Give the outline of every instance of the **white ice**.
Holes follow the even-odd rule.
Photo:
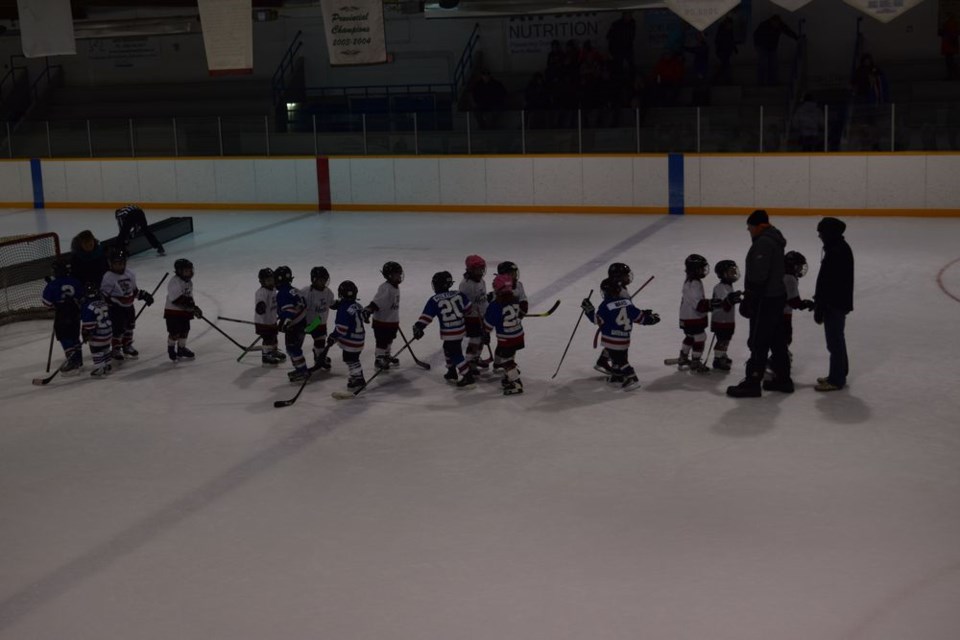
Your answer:
[[[553,317],[526,320],[527,347],[519,356],[526,393],[502,398],[496,379],[459,393],[444,383],[435,323],[414,349],[434,370],[425,373],[403,356],[401,370],[383,374],[355,401],[334,401],[329,394],[345,385],[345,369],[337,353],[332,375],[308,386],[296,406],[276,410],[271,403],[295,393],[283,370],[265,369],[203,323],[195,320],[189,345],[199,354],[194,363],[168,363],[160,303],[143,314],[136,333],[140,357],[107,380],[57,379],[45,388],[30,385],[46,361],[49,321],[0,327],[0,639],[53,639],[608,640],[954,640],[960,636],[960,303],[940,290],[936,274],[960,255],[960,220],[849,218],[847,236],[857,258],[856,307],[846,330],[852,368],[847,390],[819,395],[811,387],[828,366],[822,331],[805,312],[795,319],[794,394],[736,401],[722,391],[740,378],[746,352],[742,319],[733,347],[734,373],[696,376],[663,366],[682,339],[676,324],[684,257],[690,252],[742,262],[749,240],[742,217],[528,215],[195,213],[195,234],[168,244],[168,257],[138,256],[130,262],[142,286],[151,288],[180,256],[195,261],[197,300],[207,314],[250,318],[258,268],[289,264],[302,287],[312,265],[327,265],[334,283],[351,278],[368,301],[387,259],[405,267],[401,309],[406,334],[426,301],[434,271],[461,273],[465,254],[517,262],[535,310],[563,300]],[[616,259],[631,264],[638,282],[657,276],[637,302],[662,314],[661,325],[636,328],[630,356],[644,386],[630,394],[612,389],[593,370],[592,328],[584,321],[557,379],[550,379],[579,313],[579,302]],[[52,230],[65,242],[84,227],[105,238],[115,232],[110,211],[36,212],[0,211],[0,235]],[[812,266],[800,289],[811,295],[821,254],[813,217],[773,219]],[[960,297],[960,262],[942,274],[943,287]],[[249,326],[221,322],[219,326],[244,344],[254,338]],[[367,376],[373,374],[370,344],[362,357]]]

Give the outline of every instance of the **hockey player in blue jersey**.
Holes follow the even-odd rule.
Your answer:
[[[440,335],[446,360],[447,372],[444,377],[448,382],[455,382],[459,389],[475,388],[475,377],[463,354],[462,341],[466,334],[465,315],[473,309],[470,300],[461,291],[449,291],[454,283],[451,273],[447,271],[435,273],[432,279],[432,286],[435,294],[429,298],[419,319],[413,326],[413,334],[415,339],[423,338],[425,327],[430,324],[434,317],[439,317]],[[458,372],[462,377],[458,382]]]
[[[70,265],[64,260],[57,260],[53,266],[54,278],[48,282],[42,293],[42,302],[45,307],[54,309],[54,333],[63,348],[66,360],[60,367],[60,371],[64,376],[79,375],[83,364],[82,357],[80,305],[84,290],[84,285],[70,274]]]
[[[581,306],[589,320],[599,326],[601,333],[601,344],[609,355],[611,371],[608,381],[612,383],[619,383],[624,391],[639,387],[638,377],[628,360],[632,324],[650,325],[657,324],[660,320],[659,315],[649,310],[641,310],[636,308],[627,296],[623,296],[622,283],[610,278],[603,280],[600,286],[604,299],[596,309],[589,299],[583,299]]]
[[[300,292],[292,286],[293,275],[291,269],[286,266],[281,266],[274,270],[274,277],[277,289],[277,310],[279,321],[278,329],[285,333],[285,349],[295,370],[287,374],[292,382],[302,382],[309,374],[302,348],[305,339],[306,315],[306,304]]]
[[[495,352],[495,368],[502,368],[505,374],[501,381],[504,396],[523,393],[523,386],[515,360],[515,353],[525,347],[519,302],[513,291],[513,278],[508,274],[500,274],[492,281],[495,297],[489,304],[484,316],[484,326],[486,331],[491,332],[496,331],[497,345]]]
[[[89,346],[94,367],[90,375],[95,378],[101,378],[110,374],[111,370],[113,331],[110,310],[101,293],[99,285],[94,282],[87,282],[81,311],[82,331],[83,339]]]
[[[630,294],[627,287],[633,280],[633,274],[631,269],[627,264],[620,262],[616,262],[611,264],[608,268],[608,278],[614,282],[619,288],[619,296],[630,298]],[[603,348],[597,362],[594,366],[594,369],[602,373],[609,375],[613,373],[613,369],[611,365],[609,354],[606,348]]]
[[[365,387],[366,383],[359,357],[364,347],[365,337],[365,331],[363,313],[363,307],[357,300],[358,290],[356,284],[348,280],[342,282],[338,288],[338,295],[339,299],[336,304],[336,316],[334,329],[330,334],[327,340],[327,349],[339,342],[343,353],[343,361],[348,367],[349,375],[347,387],[350,391]]]

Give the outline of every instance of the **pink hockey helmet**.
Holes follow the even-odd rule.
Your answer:
[[[509,274],[498,274],[493,281],[493,290],[498,293],[503,292],[511,292],[513,289],[513,277]]]
[[[466,257],[465,262],[466,269],[471,270],[477,269],[478,270],[485,270],[486,266],[486,262],[481,256],[477,255],[470,255]]]

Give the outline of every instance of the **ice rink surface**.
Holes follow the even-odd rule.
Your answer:
[[[960,630],[960,301],[944,293],[959,297],[960,220],[849,218],[847,236],[856,258],[855,312],[848,318],[849,388],[823,395],[811,388],[828,367],[823,334],[807,312],[796,315],[793,349],[797,393],[737,401],[723,395],[742,376],[746,329],[741,317],[732,350],[734,372],[695,376],[662,365],[677,354],[681,337],[676,321],[686,254],[742,261],[750,242],[742,217],[524,215],[195,213],[195,234],[169,243],[165,259],[147,253],[130,260],[141,286],[150,290],[179,256],[195,261],[195,296],[208,316],[251,317],[258,268],[288,264],[302,287],[312,266],[327,265],[334,284],[352,278],[366,303],[382,280],[379,266],[392,259],[405,267],[400,316],[407,336],[429,294],[432,273],[449,269],[459,281],[465,255],[517,263],[534,311],[563,300],[553,317],[526,319],[527,348],[518,355],[526,393],[503,398],[495,377],[472,391],[456,391],[443,382],[436,322],[414,349],[434,370],[425,373],[404,356],[402,369],[383,374],[355,401],[335,401],[329,393],[345,387],[345,368],[336,352],[332,374],[309,385],[296,405],[277,410],[271,404],[296,392],[282,370],[265,369],[203,323],[194,320],[190,343],[197,361],[173,365],[166,359],[162,298],[140,318],[135,339],[142,356],[106,380],[59,378],[45,388],[29,384],[44,369],[50,321],[0,326],[0,639],[38,639],[616,640],[956,640]],[[593,370],[592,327],[584,321],[557,379],[550,379],[579,313],[579,302],[617,260],[631,264],[638,283],[657,276],[636,302],[661,314],[661,325],[635,328],[630,355],[643,387],[627,394],[609,386]],[[116,232],[110,211],[0,211],[0,235],[56,230],[65,246],[84,227],[105,238]],[[821,252],[813,218],[772,219],[811,264],[800,293],[812,295]],[[253,340],[248,325],[219,324],[242,344]],[[373,373],[371,336],[362,358],[367,377]]]

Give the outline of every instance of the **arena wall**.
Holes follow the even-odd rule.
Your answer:
[[[876,153],[872,154],[692,155],[331,157],[87,159],[0,160],[0,204],[11,208],[97,208],[135,202],[154,208],[318,210],[489,211],[607,213],[651,213],[732,214],[759,207],[780,214],[960,216],[960,154]]]

